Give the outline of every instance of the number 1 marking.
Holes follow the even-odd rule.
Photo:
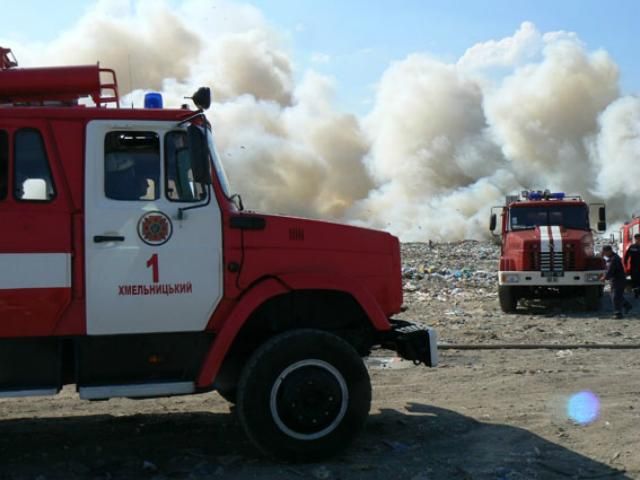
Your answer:
[[[158,256],[157,254],[153,254],[150,259],[146,262],[147,268],[152,267],[153,284],[154,283],[159,283],[159,271]]]

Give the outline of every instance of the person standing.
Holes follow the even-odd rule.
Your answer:
[[[606,263],[606,270],[603,276],[605,281],[609,281],[611,292],[610,292],[615,318],[623,318],[622,309],[626,313],[631,309],[631,305],[624,297],[624,292],[626,285],[626,277],[620,256],[615,253],[610,245],[605,245],[602,249],[602,256]]]
[[[624,255],[624,265],[629,265],[629,268],[631,276],[632,287],[635,298],[638,298],[640,294],[640,233],[636,233],[634,236],[634,242],[627,250]]]

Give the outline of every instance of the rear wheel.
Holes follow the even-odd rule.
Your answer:
[[[241,424],[251,441],[267,455],[290,461],[303,461],[318,460],[344,449],[363,425],[369,413],[371,398],[371,385],[367,370],[362,360],[352,346],[338,336],[318,330],[296,330],[279,335],[271,339],[256,351],[245,366],[238,385],[237,410]]]
[[[508,313],[513,313],[516,311],[517,303],[518,299],[515,287],[500,285],[498,294],[500,305],[503,312]]]

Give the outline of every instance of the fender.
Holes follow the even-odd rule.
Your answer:
[[[338,275],[317,273],[305,274],[297,274],[286,274],[281,276],[282,281],[293,289],[298,290],[333,290],[340,291],[351,294],[363,309],[367,315],[374,328],[379,331],[386,331],[392,329],[387,316],[369,290],[365,288],[358,282],[353,279]]]
[[[344,277],[326,274],[286,274],[279,277],[280,281],[270,278],[263,281],[253,287],[241,297],[216,337],[205,358],[196,383],[198,388],[206,389],[212,385],[224,360],[238,333],[252,313],[256,309],[270,298],[296,290],[334,290],[341,291],[351,294],[364,310],[376,330],[385,331],[392,329],[387,317],[371,293],[358,284]]]
[[[212,384],[237,334],[253,311],[268,299],[277,295],[288,293],[287,289],[275,279],[267,279],[253,287],[239,299],[238,303],[227,318],[219,333],[215,338],[203,362],[196,384],[200,388],[207,388]]]

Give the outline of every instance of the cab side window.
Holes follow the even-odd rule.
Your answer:
[[[106,197],[114,200],[133,201],[147,201],[159,199],[160,155],[160,149],[159,136],[154,132],[124,132],[109,132],[105,138],[105,162],[104,166],[105,178],[104,188]]]
[[[9,152],[8,135],[6,131],[0,130],[0,200],[4,200],[7,196],[8,186],[8,174]]]
[[[207,194],[204,185],[194,181],[187,133],[183,131],[174,131],[168,133],[165,137],[165,145],[166,195],[169,200],[180,202],[193,202],[205,199]]]
[[[31,129],[21,129],[16,132],[14,138],[14,158],[15,162],[14,175],[14,195],[17,200],[24,201],[51,201],[55,196],[55,191],[43,138],[39,131]]]

